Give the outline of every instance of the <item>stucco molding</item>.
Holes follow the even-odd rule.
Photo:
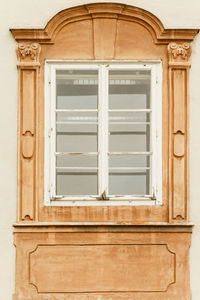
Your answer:
[[[140,250],[145,248],[144,244],[167,244],[167,246],[157,246],[158,254],[153,264],[157,269],[152,272],[157,284],[161,281],[159,261],[162,253],[164,268],[166,253],[175,259],[169,264],[176,273],[176,280],[166,280],[164,293],[160,293],[161,288],[147,290],[146,294],[142,291],[137,297],[154,300],[183,299],[190,298],[188,253],[193,225],[189,221],[189,179],[188,149],[189,75],[191,48],[189,43],[193,40],[198,31],[188,29],[166,30],[158,19],[150,13],[139,8],[118,4],[102,3],[104,4],[90,4],[61,11],[49,21],[44,29],[10,29],[18,44],[17,48],[19,81],[18,114],[18,211],[17,222],[14,226],[14,231],[16,250],[16,293],[13,299],[20,300],[69,299],[84,300],[92,295],[87,293],[63,294],[62,285],[55,295],[43,295],[42,288],[40,295],[31,282],[38,284],[45,279],[44,291],[51,291],[51,282],[46,274],[62,274],[58,269],[63,266],[62,253],[60,265],[56,260],[60,252],[60,246],[56,246],[54,256],[51,256],[53,247],[48,245],[78,244],[82,246],[73,249],[67,257],[81,257],[80,266],[85,255],[80,252],[87,244],[99,245],[97,243],[112,245],[107,257],[112,257],[113,244],[130,244],[142,244],[139,249],[135,245],[136,252],[140,255]],[[90,206],[86,207],[50,206],[44,206],[44,134],[45,82],[51,83],[45,75],[45,60],[89,60],[93,61],[98,59],[105,61],[113,60],[162,61],[162,110],[162,145],[163,152],[162,161],[163,205],[153,206]],[[117,300],[135,298],[134,292],[127,293],[126,291],[107,294],[99,288],[95,271],[91,275],[96,281],[93,285],[97,291],[96,298]],[[147,270],[143,259],[135,264],[136,268],[129,271],[141,271],[141,266],[145,266],[142,276]],[[97,263],[99,258],[106,257],[100,251],[91,265],[98,270]],[[120,257],[129,262],[129,252],[125,246]],[[144,255],[148,265],[151,258],[146,259],[146,254],[156,253],[150,245]],[[32,263],[32,275],[36,276],[30,281],[30,265],[28,260],[31,255]],[[42,281],[37,278],[41,273],[39,258],[44,268]],[[37,251],[37,245],[47,245],[43,254],[40,247]],[[77,288],[84,275],[84,271],[81,277],[75,276],[78,281]],[[36,269],[33,260],[36,256],[38,265]],[[111,265],[114,266],[119,260],[117,256]],[[74,271],[74,264],[71,262],[71,270]],[[48,268],[43,257],[50,264]],[[106,268],[106,263],[104,259],[102,265]],[[107,277],[109,281],[113,273]],[[120,279],[115,286],[119,286]],[[79,255],[74,254],[76,249]],[[62,269],[68,272],[68,268]]]
[[[19,209],[18,216],[20,220],[32,221],[35,220],[36,215],[35,208],[35,190],[36,168],[35,148],[36,140],[36,104],[38,93],[38,76],[40,65],[39,58],[40,60],[41,46],[37,43],[18,43],[16,50],[18,60],[17,64],[19,76],[19,108],[20,106],[19,115],[19,137],[18,152],[19,158],[18,179],[19,183],[18,196],[18,207]]]
[[[103,293],[124,292],[124,289],[120,290],[119,286],[115,286],[111,283],[107,285],[102,284],[97,291],[92,285],[88,275],[85,270],[88,269],[90,273],[92,268],[95,273],[95,267],[92,267],[93,263],[97,256],[103,253],[105,261],[107,258],[107,263],[104,267],[104,276],[109,273],[109,269],[112,269],[112,257],[120,257],[120,264],[117,258],[115,268],[119,270],[122,263],[127,264],[127,269],[129,269],[128,276],[123,274],[120,281],[124,280],[125,291],[137,293],[142,292],[148,293],[155,292],[159,292],[166,293],[170,285],[176,284],[176,252],[171,251],[167,243],[140,243],[98,244],[62,244],[37,244],[36,248],[29,253],[29,284],[35,288],[38,294],[48,294],[57,293],[59,288],[59,293],[65,294],[70,293],[84,292],[89,294],[103,292]],[[65,274],[62,284],[57,276],[57,271],[53,274],[49,285],[49,281],[45,280],[46,274],[46,269],[52,269],[52,263],[55,266],[56,259],[59,270],[63,269],[62,274]],[[141,286],[141,282],[144,282],[144,273],[140,265],[140,273],[136,268],[132,268],[133,265],[137,265],[138,259],[143,259],[146,271],[146,276],[145,285]],[[69,284],[68,278],[71,277],[79,281],[78,277],[83,271],[85,275],[84,286],[78,285],[75,280]],[[96,267],[98,282],[104,281],[101,274]],[[71,253],[76,253],[76,262],[74,262]],[[157,261],[157,269],[158,275],[154,270],[154,266]],[[161,276],[162,280],[158,281],[156,276]],[[158,264],[157,260],[157,256],[161,257]],[[102,269],[102,263],[100,259],[99,265]],[[82,267],[85,262],[87,268]],[[129,262],[125,261],[128,256]],[[89,261],[87,258],[88,254],[90,257]],[[118,274],[115,280],[118,280]],[[82,258],[83,254],[86,259]],[[68,261],[66,269],[66,261]],[[72,268],[69,267],[72,263]]]
[[[190,43],[186,43],[186,42],[182,44],[178,44],[174,42],[173,42],[168,45],[169,62],[171,63],[176,62],[182,62],[183,64],[189,62],[189,61],[191,54],[191,47]]]
[[[30,57],[31,60],[37,61],[39,56],[40,49],[40,45],[36,43],[31,44],[19,43],[18,46],[17,51],[18,59],[21,61],[25,59],[26,57]]]
[[[14,37],[17,42],[22,42],[29,41],[34,43],[38,42],[42,44],[50,44],[54,43],[57,33],[67,24],[83,20],[87,20],[99,18],[107,18],[118,19],[141,24],[149,30],[156,44],[167,44],[173,41],[186,41],[188,42],[193,40],[198,31],[197,29],[165,29],[163,25],[159,19],[155,16],[149,12],[140,8],[129,6],[123,4],[105,3],[97,3],[95,4],[90,4],[67,9],[60,12],[53,17],[47,24],[44,29],[18,29],[14,28],[10,29]]]
[[[190,43],[179,43],[173,42],[168,45],[169,75],[169,104],[171,117],[170,132],[171,152],[170,158],[171,168],[171,202],[169,216],[170,221],[183,222],[188,219],[189,213],[189,176],[188,174],[189,170],[188,166],[189,166],[188,132],[189,132],[188,126],[189,112],[189,71],[190,65],[191,47]]]
[[[30,233],[46,232],[51,233],[75,232],[79,233],[88,232],[88,233],[93,232],[99,233],[113,232],[123,233],[128,232],[150,233],[154,232],[167,233],[192,233],[193,224],[189,223],[170,223],[172,224],[166,223],[146,223],[138,225],[129,223],[125,223],[121,224],[117,223],[87,222],[62,222],[64,223],[54,222],[52,225],[52,222],[34,222],[33,224],[29,222],[24,222],[22,223],[17,223],[13,224],[14,229],[14,233],[21,233],[25,232]]]
[[[18,61],[18,67],[23,67],[27,66],[28,67],[39,67],[40,65],[39,60],[41,49],[41,48],[40,44],[36,43],[27,43],[21,42],[23,43],[18,43],[17,46],[16,50]]]
[[[71,233],[51,233],[47,232],[34,234],[26,232],[27,233],[15,233],[17,248],[17,256],[18,272],[16,272],[16,277],[17,287],[14,299],[21,300],[33,299],[36,300],[53,299],[60,300],[69,298],[79,300],[91,298],[96,300],[100,297],[105,300],[110,299],[116,300],[123,299],[129,300],[135,297],[143,299],[163,300],[168,299],[183,299],[190,296],[188,273],[189,271],[188,254],[191,237],[191,233],[154,233],[152,232],[147,235],[139,232],[132,233],[128,232],[118,233],[111,232],[107,235],[93,232],[89,233],[83,232],[79,234],[75,232]],[[112,267],[119,272],[119,268],[125,269],[125,272],[121,271],[120,274],[112,271]],[[89,283],[94,279],[97,283]],[[115,280],[108,280],[113,277]],[[123,286],[120,282],[124,281]],[[87,265],[86,269],[83,264]],[[61,274],[62,278],[58,275]]]
[[[165,111],[169,113],[163,122],[163,145],[165,160],[170,162],[164,165],[167,171],[163,183],[163,206],[148,208],[147,221],[164,221],[184,223],[188,221],[189,184],[188,179],[188,89],[191,46],[189,42],[193,40],[198,31],[189,29],[183,30],[166,30],[159,19],[150,13],[142,9],[122,4],[103,3],[85,5],[64,10],[55,15],[47,24],[44,29],[11,29],[13,35],[18,42],[17,51],[19,78],[19,113],[18,160],[19,164],[18,171],[18,221],[37,221],[40,209],[40,216],[42,221],[54,220],[53,221],[80,221],[80,216],[77,209],[75,216],[70,215],[72,210],[66,207],[61,209],[66,213],[58,214],[59,208],[43,206],[43,187],[44,180],[43,167],[44,163],[42,155],[44,154],[43,133],[44,116],[42,112],[44,101],[44,59],[51,59],[95,59],[103,60],[122,59],[155,59],[163,62],[163,96],[162,100]],[[123,208],[126,212],[123,217],[125,221],[130,220],[131,212],[134,216],[134,222],[139,220],[144,222],[143,215],[147,208],[138,206]],[[82,221],[96,221],[92,209],[83,207],[79,210],[84,211]],[[112,214],[105,214],[99,206],[95,211],[102,211],[100,221],[109,221]],[[87,210],[92,211],[88,218]],[[122,207],[112,208],[120,211]],[[169,140],[165,148],[165,140]],[[80,43],[79,36],[83,38]],[[46,43],[51,45],[41,45]]]

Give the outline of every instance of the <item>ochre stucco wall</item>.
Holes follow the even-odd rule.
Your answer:
[[[17,147],[17,77],[15,47],[15,42],[9,31],[9,28],[43,28],[51,17],[61,10],[86,3],[103,2],[110,2],[108,1],[77,1],[61,0],[57,1],[49,0],[36,0],[32,1],[18,0],[13,1],[1,1],[0,20],[0,27],[1,45],[0,50],[1,70],[0,74],[1,82],[0,136],[1,138],[0,157],[0,166],[1,170],[0,177],[1,199],[0,222],[0,234],[1,238],[0,249],[0,287],[0,300],[11,300],[14,291],[15,257],[15,250],[13,244],[12,225],[15,221],[16,209],[17,161],[16,159]],[[191,60],[192,64],[190,76],[190,182],[191,220],[195,225],[192,237],[192,242],[190,254],[191,274],[191,285],[193,300],[199,300],[200,294],[200,287],[199,283],[200,273],[200,217],[199,188],[200,146],[200,136],[199,132],[200,120],[199,116],[200,110],[200,102],[199,98],[200,92],[200,35],[198,35],[193,43],[193,50]],[[200,28],[200,2],[197,0],[186,1],[188,0],[164,1],[156,0],[114,1],[111,2],[118,2],[140,7],[152,13],[160,19],[165,28]]]

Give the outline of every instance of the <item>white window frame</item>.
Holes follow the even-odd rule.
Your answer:
[[[46,60],[45,65],[45,142],[44,173],[45,183],[44,192],[45,206],[101,206],[124,205],[162,205],[162,64],[160,60],[144,61],[71,61]],[[151,177],[152,195],[129,195],[121,197],[110,197],[107,199],[100,197],[103,193],[108,185],[108,172],[104,173],[108,168],[107,154],[108,150],[108,134],[105,139],[105,132],[108,132],[108,70],[122,70],[151,70],[151,107],[152,111],[151,148],[152,156],[151,173]],[[98,150],[100,154],[98,160],[99,171],[98,176],[99,195],[83,196],[77,197],[69,196],[55,196],[55,139],[56,137],[55,124],[56,74],[56,70],[67,70],[65,69],[90,70],[99,70],[99,82],[98,97],[99,101],[98,114]],[[105,117],[105,109],[107,113]],[[104,122],[101,121],[104,117]]]

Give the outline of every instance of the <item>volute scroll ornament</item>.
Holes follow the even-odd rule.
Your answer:
[[[173,42],[169,44],[168,47],[169,60],[172,62],[188,62],[191,55],[191,46],[190,44],[186,42],[182,44],[178,44],[174,42]]]
[[[38,63],[39,61],[39,57],[41,49],[41,48],[40,44],[36,43],[29,44],[23,43],[19,43],[17,46],[17,52],[18,62],[21,63]]]

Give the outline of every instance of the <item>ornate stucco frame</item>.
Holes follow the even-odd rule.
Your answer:
[[[163,178],[163,187],[167,200],[163,202],[166,210],[158,209],[156,215],[160,215],[160,220],[149,212],[145,222],[161,221],[168,222],[188,222],[188,204],[189,198],[188,175],[188,88],[191,48],[190,43],[194,38],[198,31],[186,29],[166,30],[158,19],[150,13],[141,9],[120,4],[91,4],[69,9],[60,12],[50,20],[44,29],[10,29],[18,44],[17,48],[19,79],[19,124],[18,176],[19,204],[18,221],[48,221],[40,210],[43,200],[43,176],[41,166],[44,161],[40,154],[45,149],[42,141],[43,135],[38,122],[44,122],[44,118],[39,113],[39,106],[43,105],[43,87],[44,58],[49,58],[49,47],[59,44],[57,37],[67,26],[82,22],[91,22],[93,33],[93,44],[92,55],[89,59],[116,59],[116,37],[119,24],[125,22],[136,24],[138,30],[144,28],[149,32],[154,44],[157,48],[165,46],[168,53],[167,63],[163,63],[164,72],[169,74],[164,79],[167,83],[164,88],[164,93],[168,92],[168,106],[163,106],[169,110],[167,120],[163,119],[167,124],[163,124],[163,127],[169,126],[168,136],[164,128],[164,140],[168,139],[168,143],[163,142],[164,153],[163,159],[168,161],[168,175]],[[67,59],[75,58],[88,59],[88,55],[66,56],[59,52],[59,48],[54,47],[53,54],[50,54],[50,58]],[[151,53],[146,57],[143,49],[137,49],[142,59],[157,58],[162,59],[162,54]],[[71,219],[67,217],[63,210],[64,219],[56,219],[56,208],[50,208],[54,211],[53,221],[77,221],[75,217]],[[100,218],[96,221],[112,221],[111,219]],[[105,29],[108,24],[112,28],[106,32]],[[87,219],[83,217],[83,221],[95,221],[94,219]],[[164,147],[169,144],[169,151],[165,151]],[[124,214],[126,218],[120,221],[126,221],[128,212]],[[104,30],[103,44],[101,30]],[[135,221],[142,221],[136,215]],[[103,47],[107,42],[107,50]],[[138,207],[136,210],[145,210]]]
[[[147,243],[150,252],[155,243],[159,249],[167,250],[173,258],[173,263],[168,266],[174,270],[174,278],[163,292],[159,290],[152,292],[127,291],[132,294],[142,292],[142,299],[164,299],[190,299],[188,253],[190,242],[191,225],[189,221],[189,166],[188,162],[189,150],[189,133],[188,129],[189,119],[189,76],[191,49],[191,43],[199,31],[195,29],[165,29],[160,21],[152,14],[142,9],[121,4],[107,3],[96,3],[64,10],[54,16],[48,23],[44,29],[10,29],[17,43],[17,65],[19,74],[18,131],[18,207],[17,222],[15,226],[15,243],[17,248],[16,279],[16,289],[15,300],[41,299],[89,299],[85,293],[68,298],[68,294],[60,291],[56,295],[49,292],[48,296],[42,293],[38,287],[40,283],[35,267],[31,265],[31,259],[39,260],[43,254],[39,254],[38,249],[45,249],[47,255],[51,249],[50,244],[65,248],[69,241],[81,249],[80,245],[89,243],[89,238],[96,244],[128,243],[130,238],[134,246]],[[44,207],[44,65],[46,59],[75,60],[121,60],[125,59],[134,60],[162,60],[163,68],[163,122],[162,126],[163,136],[163,206],[148,206],[85,207]],[[130,299],[130,294],[112,292],[112,299]],[[48,282],[43,281],[45,292],[50,288]],[[104,292],[99,299],[111,299]],[[24,260],[25,268],[21,267]],[[153,276],[158,276],[156,272]]]

